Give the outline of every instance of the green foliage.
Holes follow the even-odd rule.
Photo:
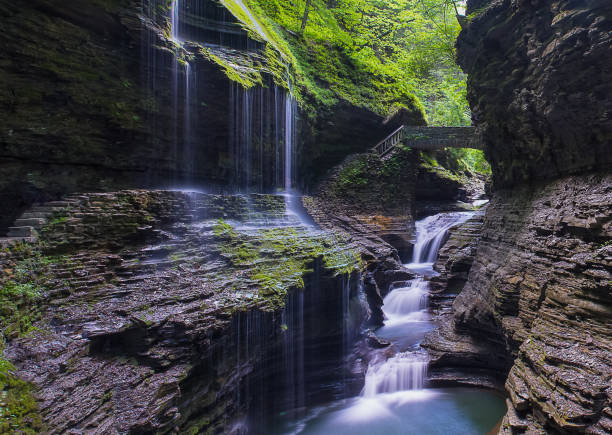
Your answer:
[[[450,148],[446,151],[456,163],[456,166],[452,165],[455,171],[467,171],[484,175],[491,175],[491,168],[489,164],[485,159],[483,151],[474,149],[464,148]]]
[[[465,99],[465,78],[454,62],[454,42],[459,31],[453,1],[446,0],[311,0],[306,27],[302,30],[302,21],[306,5],[306,0],[222,0],[223,4],[240,20],[254,38],[265,41],[281,54],[275,76],[284,76],[283,65],[292,65],[294,78],[300,86],[296,90],[297,96],[311,114],[342,99],[360,107],[366,107],[385,116],[403,106],[419,118],[425,108],[431,124],[450,125],[463,125],[469,123],[469,113]]]
[[[36,305],[41,295],[40,290],[32,282],[19,284],[9,280],[0,290],[0,324],[6,337],[11,337],[26,334],[35,329],[32,323],[37,319],[38,314]]]
[[[378,155],[373,153],[359,155],[344,165],[336,177],[331,178],[326,191],[348,204],[362,201],[365,196],[376,198],[381,208],[400,206],[408,200],[404,192],[398,192],[397,187],[410,180],[415,172],[415,161],[409,148],[398,148],[390,157],[383,160]]]
[[[360,266],[360,257],[356,251],[346,248],[347,241],[335,236],[305,232],[292,228],[277,228],[260,230],[256,236],[237,232],[231,225],[220,219],[213,228],[214,235],[221,242],[218,249],[229,259],[233,266],[249,266],[248,273],[251,280],[257,284],[260,295],[268,300],[276,300],[280,304],[289,288],[304,288],[303,276],[308,272],[314,259],[321,258],[326,268],[333,270],[338,274],[350,273]]]
[[[41,304],[45,275],[51,264],[64,261],[63,257],[43,257],[35,245],[22,243],[7,248],[4,253],[9,259],[0,278],[0,349],[0,433],[38,434],[44,431],[34,395],[34,386],[16,377],[16,368],[2,356],[5,341],[36,331],[35,322],[41,318]]]
[[[339,172],[336,184],[337,189],[342,190],[353,187],[366,185],[368,183],[367,172],[367,161],[365,156],[362,156],[352,161],[343,167]]]
[[[34,387],[30,384],[20,379],[15,375],[16,369],[12,364],[0,355],[0,434],[18,433],[28,435],[41,433],[43,428],[36,401],[33,395],[34,391]]]
[[[457,181],[461,183],[467,182],[467,178],[476,174],[487,176],[491,175],[491,170],[490,166],[484,157],[484,153],[480,150],[461,148],[447,148],[441,150],[425,152],[420,152],[421,162],[421,166],[428,171],[436,172],[439,176]]]

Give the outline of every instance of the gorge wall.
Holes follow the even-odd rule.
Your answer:
[[[216,433],[249,424],[253,433],[263,433],[275,409],[297,409],[338,393],[345,385],[337,381],[343,369],[344,352],[354,338],[362,318],[358,295],[357,252],[336,236],[313,231],[287,220],[284,197],[271,195],[213,195],[172,191],[139,190],[75,195],[44,206],[52,212],[35,242],[15,244],[0,251],[0,276],[3,336],[0,379],[2,385],[0,431],[7,434],[22,430],[26,433],[81,431],[89,433]],[[267,225],[255,234],[251,229],[263,220]],[[269,226],[276,219],[280,226]]]
[[[171,28],[171,3],[160,0],[135,1],[131,0],[61,2],[45,0],[11,2],[1,0],[5,46],[0,55],[0,76],[5,84],[0,90],[0,105],[3,109],[0,125],[0,198],[9,210],[0,216],[0,235],[31,203],[59,199],[64,193],[155,187],[204,187],[220,190],[272,191],[283,184],[283,154],[288,107],[288,65],[265,42],[253,37],[230,11],[215,1],[182,0],[175,29]],[[334,107],[301,123],[296,109],[290,114],[293,134],[301,142],[294,144],[295,154],[308,147],[294,163],[294,173],[310,184],[350,152],[366,150],[397,126],[405,112],[397,114],[395,121],[341,100]],[[416,108],[411,121],[422,125],[423,115]]]
[[[501,428],[501,433],[610,433],[612,429],[611,381],[612,269],[612,177],[610,173],[612,137],[612,82],[608,79],[612,71],[612,7],[608,1],[494,1],[472,0],[468,2],[468,19],[458,41],[458,59],[469,76],[469,98],[477,125],[487,144],[486,154],[493,167],[495,191],[487,211],[477,253],[464,289],[453,304],[454,319],[442,335],[462,345],[463,356],[483,368],[496,367],[500,374],[507,373],[508,411]]]

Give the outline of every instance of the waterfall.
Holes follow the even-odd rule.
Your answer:
[[[186,170],[189,175],[192,175],[194,169],[193,154],[193,145],[191,127],[191,110],[192,88],[192,75],[191,66],[188,61],[185,64],[185,94],[184,117],[183,146],[183,160]]]
[[[229,100],[229,120],[228,153],[233,163],[233,186],[238,191],[247,192],[254,189],[258,192],[273,191],[289,191],[293,188],[294,180],[296,126],[296,103],[291,93],[275,85],[246,89],[234,82],[230,87]]]
[[[396,318],[409,315],[420,311],[427,308],[428,304],[428,289],[427,284],[421,276],[411,281],[410,286],[398,288],[390,292],[384,299],[383,311],[388,318]]]
[[[458,212],[454,213],[443,213],[431,216],[416,222],[416,240],[413,252],[412,264],[434,263],[436,259],[440,248],[448,232],[452,227],[468,220],[474,214],[471,212]]]
[[[285,378],[284,382],[288,403],[290,409],[297,410],[303,407],[305,402],[304,357],[304,291],[299,291],[290,295],[281,316],[281,321],[284,329],[283,336],[283,359]]]
[[[421,350],[413,352],[402,352],[387,360],[382,363],[374,363],[369,366],[366,374],[365,385],[362,391],[362,396],[370,397],[383,393],[390,393],[408,390],[422,389],[427,371],[427,354]],[[418,276],[405,286],[392,289],[384,299],[383,309],[386,319],[381,334],[385,328],[401,331],[401,335],[409,335],[412,330],[418,330],[419,324],[428,323],[429,319],[427,312],[429,288],[428,283],[423,276]],[[435,262],[439,250],[450,228],[467,220],[474,213],[466,212],[457,213],[443,213],[420,220],[416,224],[416,241],[413,253],[413,261],[410,265],[416,270],[422,270],[431,269],[431,265]]]
[[[427,360],[421,353],[400,353],[379,365],[370,366],[367,371],[365,381],[365,385],[362,391],[362,397],[372,397],[384,393],[392,393],[401,391],[422,389],[427,370]]]
[[[292,188],[292,167],[293,145],[293,126],[294,122],[293,109],[293,98],[291,93],[287,93],[285,99],[285,133],[284,141],[285,149],[284,184],[285,190],[288,194]]]
[[[170,17],[171,19],[171,36],[174,41],[179,41],[179,31],[180,23],[179,16],[180,4],[179,0],[172,0]]]

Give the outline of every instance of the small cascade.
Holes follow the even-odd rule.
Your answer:
[[[427,308],[428,304],[428,289],[427,284],[423,278],[419,277],[411,281],[410,286],[406,287],[396,288],[387,295],[384,300],[384,312],[388,318],[395,318],[409,315],[418,312]]]
[[[381,364],[369,367],[366,374],[365,385],[362,391],[362,397],[373,397],[379,394],[422,389],[426,375],[428,362],[423,353],[400,353]]]
[[[449,230],[454,226],[462,223],[468,220],[474,214],[471,212],[458,212],[454,213],[443,213],[431,216],[416,222],[416,240],[413,252],[412,264],[426,264],[435,262],[440,248]]]
[[[427,312],[428,304],[429,285],[423,276],[418,276],[403,287],[395,288],[384,298],[383,311],[386,317],[385,326],[378,331],[381,336],[390,338],[398,347],[418,346],[428,328],[421,326],[431,323]],[[372,397],[379,394],[422,389],[427,371],[428,358],[425,352],[419,350],[410,352],[401,352],[383,362],[371,364],[366,373],[365,385],[362,391],[362,397]],[[473,213],[444,213],[426,218],[416,223],[417,239],[413,253],[413,262],[409,266],[415,270],[424,272],[432,266],[436,259],[440,248],[450,228],[467,220]],[[405,337],[409,337],[412,343],[406,343]]]

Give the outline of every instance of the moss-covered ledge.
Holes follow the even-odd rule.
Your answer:
[[[201,375],[208,354],[217,355],[234,332],[234,323],[244,316],[262,316],[276,344],[288,326],[280,321],[292,295],[308,291],[315,276],[324,277],[330,290],[323,296],[342,300],[341,282],[354,279],[361,266],[358,252],[344,237],[304,227],[287,214],[283,195],[213,195],[187,192],[138,190],[99,194],[73,194],[40,231],[37,243],[12,245],[3,252],[2,319],[6,342],[2,376],[3,396],[12,417],[5,424],[36,427],[40,422],[57,431],[75,428],[112,427],[119,431],[137,428],[164,432],[178,425],[191,428],[196,414],[212,428],[227,423],[215,407],[192,409],[194,402],[174,408],[170,404],[188,395],[189,383],[207,381]],[[137,409],[151,410],[145,422],[134,418]],[[162,416],[170,411],[178,423],[169,422]],[[162,394],[175,398],[161,403],[155,398]],[[237,358],[225,352],[223,358]],[[16,408],[16,396],[23,408]]]

